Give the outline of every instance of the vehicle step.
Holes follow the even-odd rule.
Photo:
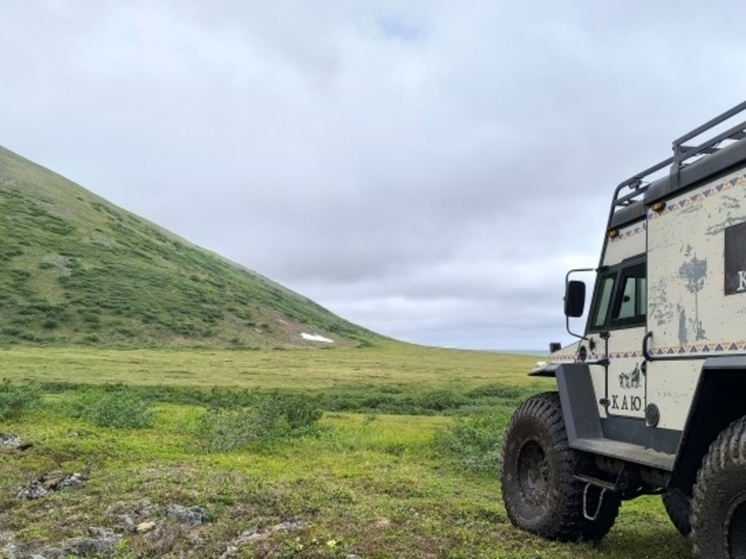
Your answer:
[[[615,483],[599,479],[599,478],[583,474],[574,474],[574,477],[581,482],[593,485],[609,491],[616,491],[619,489]]]
[[[570,442],[570,447],[578,450],[644,465],[668,471],[673,471],[676,455],[664,453],[637,444],[601,438],[579,438]]]

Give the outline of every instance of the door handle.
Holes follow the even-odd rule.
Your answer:
[[[642,342],[642,354],[645,361],[654,361],[655,359],[649,352],[648,342],[653,336],[653,331],[648,331],[645,335]]]

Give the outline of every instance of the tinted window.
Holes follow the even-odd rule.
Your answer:
[[[591,332],[610,329],[644,325],[646,321],[647,299],[646,265],[641,256],[612,268],[599,278],[596,285],[588,329]]]
[[[606,323],[607,318],[609,314],[609,309],[614,289],[616,274],[602,276],[597,285],[590,326],[590,330],[597,330],[602,328]]]
[[[646,296],[646,267],[644,263],[622,269],[620,287],[614,307],[614,311],[611,323],[612,326],[629,326],[645,324],[647,303]]]

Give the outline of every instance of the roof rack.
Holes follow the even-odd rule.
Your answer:
[[[680,171],[688,165],[694,163],[693,158],[700,160],[718,152],[722,148],[718,145],[725,141],[735,141],[746,138],[746,121],[741,122],[705,141],[699,145],[691,146],[685,143],[724,122],[746,109],[746,100],[738,105],[705,123],[688,133],[673,141],[673,152],[672,156],[622,182],[615,189],[608,222],[611,223],[611,218],[617,210],[627,207],[641,200],[651,182],[649,176],[669,166],[669,179],[672,183],[674,191],[678,186]]]

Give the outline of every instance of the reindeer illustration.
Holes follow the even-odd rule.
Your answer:
[[[635,389],[640,387],[641,381],[641,372],[638,364],[636,364],[635,369],[631,373],[627,373],[623,372],[619,375],[620,388],[631,389]]]
[[[628,383],[628,387],[633,388],[639,388],[640,386],[641,374],[639,364],[636,364],[635,368],[631,374],[630,374]]]

